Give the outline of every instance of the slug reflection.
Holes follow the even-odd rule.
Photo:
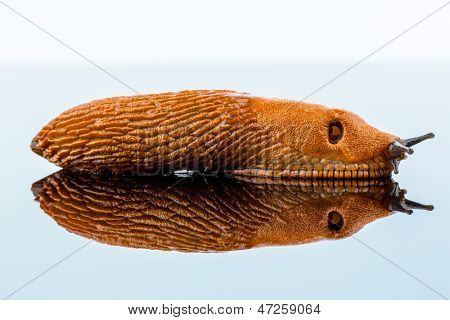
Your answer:
[[[379,181],[315,182],[315,186],[305,182],[268,184],[269,181],[244,181],[167,178],[163,179],[125,178],[78,175],[65,171],[60,171],[33,184],[32,190],[41,208],[61,226],[68,231],[106,244],[138,248],[192,252],[229,251],[263,246],[303,244],[328,239],[339,239],[353,234],[372,221],[391,215],[395,210],[411,213],[414,208],[432,210],[432,206],[425,206],[405,199],[403,190],[391,181]]]

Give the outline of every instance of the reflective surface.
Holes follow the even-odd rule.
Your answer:
[[[165,177],[141,178],[108,177],[80,175],[66,171],[61,171],[33,184],[32,189],[41,208],[61,226],[68,231],[99,242],[114,245],[139,248],[193,252],[231,251],[265,246],[296,245],[328,239],[338,239],[352,235],[367,224],[399,210],[411,213],[413,207],[432,210],[431,206],[421,206],[404,198],[405,191],[391,181],[370,180],[364,181],[310,181],[290,179],[286,180],[277,179],[258,184],[225,179]]]
[[[450,295],[448,271],[450,267],[449,215],[448,170],[450,131],[448,124],[450,99],[449,90],[450,68],[446,65],[419,65],[373,64],[367,61],[312,97],[308,101],[349,109],[379,128],[409,138],[430,130],[437,134],[435,139],[416,146],[414,154],[400,164],[400,174],[394,177],[401,187],[407,189],[409,199],[436,206],[434,212],[418,211],[411,216],[398,213],[369,223],[351,236],[334,241],[320,241],[288,246],[268,246],[246,250],[234,250],[218,254],[190,253],[130,248],[106,245],[94,241],[15,294],[10,299],[116,299],[244,298],[339,299],[441,299],[436,294],[358,242],[355,237],[446,296]],[[0,71],[1,109],[3,117],[0,162],[2,170],[0,211],[2,219],[0,226],[0,295],[4,297],[90,240],[57,226],[54,219],[43,213],[30,190],[32,183],[60,170],[30,151],[29,144],[35,133],[50,119],[69,107],[97,98],[128,94],[128,90],[90,66],[65,67],[61,66],[47,67],[3,66]],[[105,67],[143,93],[185,89],[224,88],[250,92],[257,95],[300,99],[349,65],[271,66],[169,66]]]

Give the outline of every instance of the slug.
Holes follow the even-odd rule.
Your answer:
[[[411,146],[435,136],[431,133],[419,137],[404,140],[376,129],[351,112],[302,102],[255,97],[248,94],[219,90],[197,90],[190,91],[109,98],[95,101],[69,109],[44,126],[31,143],[32,150],[62,168],[92,173],[107,172],[119,174],[169,174],[182,170],[203,173],[225,173],[235,176],[247,176],[277,178],[284,177],[307,179],[347,179],[376,178],[388,176],[393,171],[398,172],[398,162],[413,152]]]
[[[397,184],[385,179],[331,181],[327,180],[317,181],[305,180],[297,185],[244,183],[231,179],[184,179],[178,180],[173,177],[156,179],[76,174],[69,171],[61,171],[33,184],[32,190],[43,211],[68,231],[93,240],[111,245],[159,250],[174,250],[186,252],[220,252],[266,246],[297,245],[328,239],[338,239],[350,236],[369,223],[392,214],[395,210],[411,213],[414,208],[432,210],[432,206],[421,205],[404,198],[405,191],[398,188]]]

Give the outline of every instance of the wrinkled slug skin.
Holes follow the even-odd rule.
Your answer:
[[[95,101],[75,107],[64,112],[44,127],[32,141],[33,150],[60,167],[90,172],[97,172],[107,169],[115,173],[125,173],[170,172],[176,170],[213,171],[226,170],[238,175],[267,176],[275,177],[284,175],[325,178],[330,177],[345,178],[350,177],[364,178],[388,175],[392,169],[383,153],[387,147],[396,137],[373,128],[351,112],[301,102],[261,98],[229,91],[213,91],[201,90],[111,98]],[[330,144],[328,137],[328,126],[334,120],[343,124],[343,136],[337,144]]]
[[[369,223],[390,215],[387,204],[387,199],[391,187],[375,180],[361,182],[357,188],[354,180],[346,186],[341,182],[329,185],[325,184],[272,185],[237,182],[231,179],[202,181],[163,179],[142,179],[112,176],[106,179],[96,175],[83,175],[60,171],[34,184],[32,189],[41,208],[62,227],[68,231],[102,243],[127,247],[194,252],[229,251],[256,247],[300,244],[329,239],[340,239],[353,234]],[[329,229],[329,214],[332,210],[338,212],[343,218],[342,228],[338,230]]]

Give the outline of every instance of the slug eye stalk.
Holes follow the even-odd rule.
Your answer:
[[[431,139],[435,137],[434,133],[430,133],[417,137],[401,140],[400,139],[400,143],[407,147],[410,147],[415,145],[426,140]]]

